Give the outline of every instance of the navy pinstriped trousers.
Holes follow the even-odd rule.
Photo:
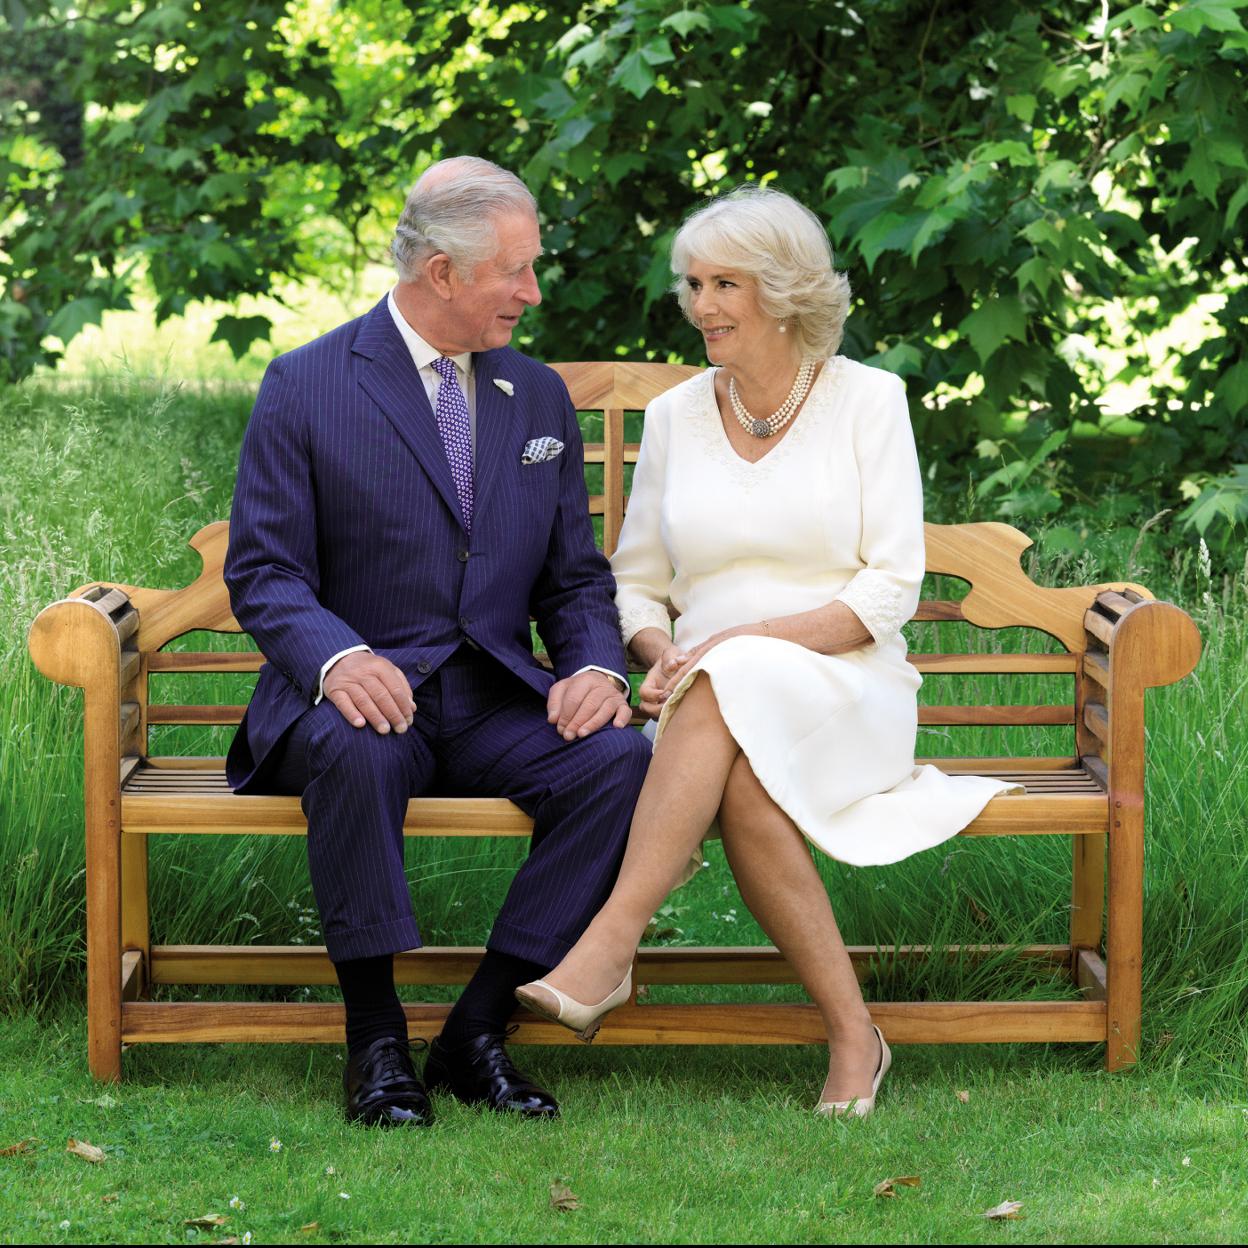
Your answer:
[[[404,871],[402,826],[408,798],[434,792],[460,796],[509,798],[534,819],[530,853],[513,880],[486,947],[550,967],[558,963],[604,903],[614,883],[652,748],[637,731],[607,726],[583,739],[567,743],[547,721],[544,700],[487,653],[463,647],[415,690],[416,719],[405,734],[379,734],[369,726],[354,729],[328,699],[306,711],[289,731],[266,789],[299,795],[308,824],[309,867],[329,957],[336,962],[418,948],[422,944]]]

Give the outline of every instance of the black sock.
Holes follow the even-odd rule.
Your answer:
[[[346,1036],[349,1053],[353,1054],[384,1036],[407,1040],[406,1019],[394,985],[393,954],[336,962],[335,969],[342,990],[346,1012]]]
[[[441,1034],[442,1042],[454,1048],[483,1034],[501,1034],[518,1005],[513,993],[516,987],[544,975],[549,968],[541,964],[489,949],[450,1013]]]

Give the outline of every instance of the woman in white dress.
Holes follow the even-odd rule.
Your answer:
[[[829,1062],[819,1112],[868,1114],[890,1061],[888,1046],[874,1028],[808,845],[855,866],[895,862],[956,835],[1006,785],[978,777],[951,778],[914,762],[919,678],[899,630],[916,609],[924,566],[921,481],[903,386],[895,376],[836,356],[850,295],[817,217],[779,191],[745,187],[692,214],[674,241],[672,263],[682,308],[702,334],[712,367],[650,403],[627,516],[613,563],[624,640],[649,671],[640,690],[641,708],[657,721],[654,758],[636,810],[617,886],[582,938],[549,975],[517,991],[521,1002],[591,1039],[605,1013],[628,997],[633,954],[651,917],[670,890],[699,869],[706,830],[716,820],[743,899],[800,978],[828,1028]],[[673,638],[667,604],[679,611]]]

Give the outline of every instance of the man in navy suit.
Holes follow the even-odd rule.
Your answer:
[[[470,1102],[541,1118],[559,1113],[554,1097],[515,1069],[502,1042],[517,987],[560,961],[606,898],[615,879],[650,750],[629,728],[628,684],[609,567],[593,542],[575,411],[558,375],[507,345],[524,310],[541,302],[533,265],[542,251],[534,200],[519,179],[489,162],[464,156],[426,170],[408,197],[392,247],[400,281],[371,312],[274,361],[266,372],[242,448],[225,572],[234,614],[268,659],[228,757],[229,782],[239,791],[300,793],[307,820],[310,872],[327,947],[344,995],[349,1058],[345,1081],[349,1118],[377,1125],[431,1122],[430,1104],[408,1053],[406,1022],[394,987],[393,954],[422,944],[404,872],[402,827],[408,799],[429,791],[510,798],[534,818],[531,851],[510,886],[480,965],[430,1049],[424,1080]],[[549,675],[532,653],[530,618],[534,618],[556,671]]]

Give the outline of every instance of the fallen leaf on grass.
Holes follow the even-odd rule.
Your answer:
[[[31,1137],[19,1141],[12,1145],[0,1149],[0,1156],[9,1156],[20,1155],[32,1151],[31,1147],[37,1137]]]
[[[119,1193],[111,1193],[100,1196],[101,1203],[115,1203],[119,1198]]]
[[[301,1233],[311,1233],[319,1229],[319,1221],[312,1221],[302,1225],[299,1229]]]
[[[77,1156],[88,1162],[95,1164],[102,1163],[105,1159],[105,1154],[102,1149],[85,1141],[80,1141],[70,1137],[67,1143],[66,1152]]]
[[[874,1195],[878,1198],[895,1198],[898,1194],[896,1190],[897,1186],[916,1187],[921,1186],[921,1177],[916,1175],[899,1176],[886,1179],[876,1184],[873,1189]]]
[[[562,1182],[553,1182],[550,1188],[550,1205],[559,1212],[566,1212],[575,1210],[580,1207],[579,1199],[568,1185]]]
[[[107,1093],[105,1093],[96,1098],[79,1098],[81,1103],[95,1105],[104,1109],[109,1109],[117,1107],[120,1103],[117,1099]]]
[[[1007,1200],[985,1211],[982,1216],[990,1220],[999,1220],[1016,1219],[1020,1217],[1019,1211],[1023,1202]]]
[[[212,1212],[184,1220],[184,1226],[200,1229],[212,1229],[221,1227],[229,1220],[227,1216]]]
[[[958,1101],[963,1104],[969,1103],[970,1095],[969,1091],[965,1090],[958,1090],[955,1094]]]

